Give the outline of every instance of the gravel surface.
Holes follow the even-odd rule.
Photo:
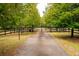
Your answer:
[[[27,39],[25,43],[21,46],[18,48],[17,48],[16,52],[17,50],[16,56],[67,56],[67,54],[58,44],[55,40],[55,39],[50,36],[45,30],[46,29],[41,29],[43,30],[39,29],[39,31],[35,34]]]

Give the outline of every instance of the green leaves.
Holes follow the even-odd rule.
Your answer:
[[[20,3],[15,3],[11,4],[10,3],[6,4],[0,4],[0,27],[3,28],[16,28],[20,26],[25,27],[23,26],[30,27],[33,25],[35,27],[37,27],[39,24],[40,16],[36,7],[36,4],[32,3],[26,3],[28,4]]]
[[[79,25],[79,19],[78,21],[79,17],[79,4],[75,3],[70,3],[72,4],[66,3],[59,3],[55,4],[49,4],[47,9],[46,10],[44,17],[46,18],[44,18],[47,25],[48,23],[51,27],[52,24],[53,27],[67,27],[74,28],[78,28],[79,27],[78,23]],[[51,25],[50,24],[51,22]]]

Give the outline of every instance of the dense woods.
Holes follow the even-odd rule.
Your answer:
[[[79,26],[79,4],[77,3],[61,3],[53,4],[55,3],[51,4],[48,4],[48,7],[47,7],[43,17],[44,21],[45,19],[45,24],[47,28],[48,26],[51,30],[52,27],[57,28],[70,28],[71,30],[71,37],[73,37],[74,29],[77,28],[78,30]]]

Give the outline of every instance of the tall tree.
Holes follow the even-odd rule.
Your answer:
[[[36,7],[37,4],[31,3],[26,3],[28,4],[22,3],[12,3],[14,4],[8,3],[9,4],[3,3],[4,4],[0,4],[0,28],[2,28],[6,33],[6,30],[10,29],[10,30],[14,28],[18,29],[17,28],[19,29],[26,26],[27,27],[31,27],[31,31],[32,29],[32,32],[34,27],[38,27],[39,25],[40,16]]]
[[[66,3],[59,3],[57,4],[49,4],[47,9],[46,10],[44,17],[45,17],[46,24],[53,27],[66,28],[71,28],[71,37],[73,37],[74,28],[78,28],[79,26],[79,20],[78,22],[79,16],[78,18],[79,12],[78,14],[79,8],[79,4],[77,3],[70,3],[72,4]]]

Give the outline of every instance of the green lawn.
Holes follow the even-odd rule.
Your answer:
[[[73,38],[70,37],[70,32],[52,32],[48,34],[52,35],[55,39],[56,37],[56,40],[61,47],[65,49],[64,50],[70,55],[74,55],[72,56],[76,55],[79,55],[79,36],[78,38],[79,35],[75,34],[75,37]]]
[[[25,32],[27,33],[23,33],[20,38],[20,41],[18,36],[16,32],[16,34],[11,34],[4,36],[0,36],[0,55],[12,55],[16,54],[16,48],[23,44],[24,42],[27,38],[28,37],[32,34],[34,33],[27,32],[29,33]]]

